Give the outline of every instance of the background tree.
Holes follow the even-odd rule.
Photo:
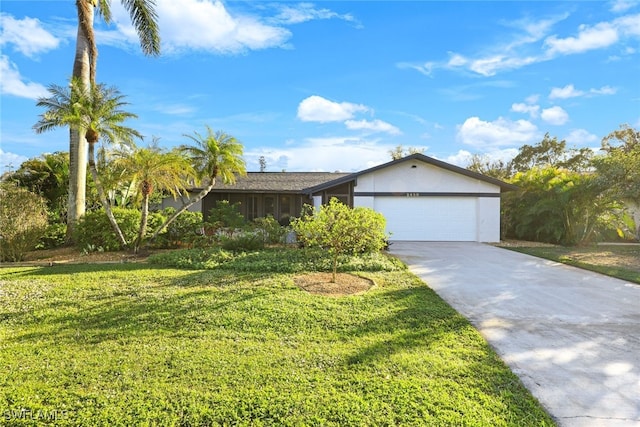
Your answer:
[[[76,8],[78,19],[78,25],[72,77],[80,81],[87,91],[96,82],[97,60],[98,52],[93,25],[96,8],[98,13],[107,24],[111,22],[110,0],[76,0]],[[85,211],[87,156],[87,142],[82,128],[70,128],[70,167],[68,229],[71,236],[75,224]],[[130,16],[131,20],[138,35],[143,52],[148,55],[158,55],[160,51],[160,40],[154,0],[120,0]]]
[[[508,163],[506,163],[502,160],[493,160],[486,156],[476,154],[472,156],[470,163],[465,167],[469,170],[488,176],[505,181],[512,177],[509,168]]]
[[[73,129],[80,129],[85,136],[88,144],[89,166],[100,200],[121,244],[126,247],[127,243],[112,212],[101,183],[96,165],[95,152],[95,145],[102,138],[104,143],[132,144],[134,137],[143,138],[138,132],[121,124],[129,118],[137,118],[135,114],[127,112],[121,109],[127,104],[117,89],[100,84],[92,85],[88,90],[79,79],[72,79],[70,86],[66,87],[51,85],[48,89],[52,96],[48,98],[42,98],[38,100],[37,106],[46,108],[39,121],[34,125],[34,129],[38,134],[59,127],[69,127]]]
[[[218,179],[227,184],[236,182],[236,175],[246,176],[246,167],[243,158],[243,145],[233,137],[221,131],[215,132],[207,125],[207,132],[204,136],[195,131],[193,135],[184,135],[193,141],[195,145],[181,145],[181,150],[190,160],[196,175],[196,183],[205,186],[197,195],[183,202],[182,206],[157,229],[150,240],[155,239],[164,228],[176,219],[179,215],[190,207],[204,198],[214,187]]]
[[[387,236],[385,232],[386,221],[383,215],[369,208],[360,207],[352,208],[342,203],[336,198],[332,198],[328,204],[320,206],[320,210],[293,220],[291,225],[297,236],[298,241],[307,247],[318,247],[327,251],[332,259],[332,282],[336,282],[336,273],[340,257],[344,255],[379,251],[385,247]]]
[[[558,168],[562,168],[574,171],[585,171],[589,166],[593,151],[587,148],[572,148],[568,149],[564,140],[558,141],[557,137],[551,138],[548,132],[541,141],[534,146],[524,145],[519,149],[519,153],[510,161],[507,167],[509,174],[514,174],[518,172],[525,172],[536,167],[545,167],[549,166]]]
[[[607,196],[595,175],[571,171],[550,166],[535,167],[527,171],[517,173],[510,182],[520,187],[518,191],[507,193],[503,199],[503,229],[507,236],[530,241],[540,241],[565,245],[585,244],[593,241],[599,233],[615,226],[617,220],[615,213],[619,206],[612,198]]]
[[[391,155],[392,160],[397,160],[413,154],[424,154],[424,149],[414,147],[410,147],[406,149],[401,145],[397,145],[394,149],[389,151],[390,157]]]
[[[640,132],[625,123],[617,130],[606,136],[602,141],[602,150],[605,154],[597,156],[593,159],[593,165],[601,184],[612,197],[624,203],[635,223],[631,225],[632,231],[636,239],[640,239]]]
[[[65,152],[46,153],[37,158],[33,158],[23,162],[19,168],[8,177],[9,181],[15,182],[20,186],[27,189],[32,192],[40,195],[46,199],[50,216],[52,221],[66,222],[67,203],[67,199],[69,179],[69,154]]]
[[[48,224],[46,202],[44,198],[12,183],[1,183],[0,188],[0,261],[21,261],[27,251],[33,250],[46,229]]]
[[[144,148],[135,148],[133,152],[122,156],[115,161],[119,169],[123,171],[123,175],[128,181],[137,183],[138,191],[141,201],[141,217],[138,235],[133,245],[133,250],[137,253],[146,234],[147,224],[149,213],[149,201],[154,190],[168,193],[176,197],[181,192],[186,192],[185,186],[193,176],[192,167],[188,160],[178,150],[164,151],[154,145]]]

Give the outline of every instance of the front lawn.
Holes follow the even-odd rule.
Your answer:
[[[486,343],[475,329],[418,279],[405,270],[359,273],[375,281],[376,286],[363,295],[342,297],[315,296],[295,287],[292,273],[234,272],[230,269],[186,270],[143,264],[81,265],[0,269],[0,418],[5,425],[41,425],[44,420],[59,425],[123,426],[140,425],[176,426],[235,425],[408,425],[529,426],[554,425],[551,419]]]
[[[516,245],[511,244],[499,245],[502,247],[535,256],[571,265],[633,282],[640,283],[640,245],[601,244],[582,247],[569,247],[550,245],[528,245],[524,242]]]

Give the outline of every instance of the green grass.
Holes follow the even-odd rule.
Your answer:
[[[602,245],[583,247],[566,247],[560,246],[538,247],[534,246],[512,247],[505,247],[505,248],[523,253],[592,271],[640,284],[640,246],[634,245],[610,245],[602,244]],[[635,268],[614,265],[609,260],[616,257],[626,257],[632,260]]]
[[[360,273],[374,280],[378,286],[364,295],[338,298],[315,296],[296,288],[289,274],[175,269],[142,264],[72,265],[41,268],[0,268],[0,425],[39,425],[47,419],[56,425],[91,426],[327,425],[534,426],[555,424],[486,343],[475,329],[418,279],[406,271]]]

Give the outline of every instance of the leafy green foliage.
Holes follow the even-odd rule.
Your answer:
[[[358,297],[330,298],[312,295],[298,289],[287,275],[162,269],[142,264],[116,265],[10,269],[0,270],[0,337],[0,369],[3,373],[0,401],[2,410],[64,411],[55,426],[103,426],[314,425],[337,426],[385,425],[546,426],[555,424],[468,321],[454,311],[417,278],[406,271],[366,275],[376,282],[378,287]]]
[[[38,243],[36,247],[38,249],[50,249],[59,247],[63,246],[66,242],[66,238],[67,228],[66,224],[60,223],[50,223],[47,227],[43,234],[40,238]]]
[[[166,248],[177,248],[183,245],[191,246],[196,240],[200,238],[203,225],[203,217],[201,212],[184,211],[171,223],[167,226],[165,232],[159,235],[159,238],[155,241],[155,246]],[[170,217],[175,212],[175,208],[165,208],[162,213],[166,217]],[[152,226],[151,229],[155,229],[156,226]]]
[[[310,215],[305,215],[292,221],[291,226],[296,233],[298,241],[304,246],[321,248],[327,251],[333,260],[333,281],[335,281],[335,276],[340,257],[349,254],[364,253],[380,251],[386,246],[385,219],[381,214],[371,209],[362,207],[352,208],[343,204],[338,199],[334,198],[326,205],[321,206],[320,210]]]
[[[216,207],[210,210],[207,218],[205,222],[205,227],[210,234],[215,234],[222,231],[228,237],[233,237],[233,235],[238,229],[242,229],[246,224],[246,221],[244,217],[240,212],[240,203],[231,204],[228,200],[216,201]]]
[[[223,249],[234,251],[236,252],[241,251],[252,251],[262,249],[265,245],[263,236],[254,232],[241,232],[230,237],[224,236],[221,237],[221,244]]]
[[[332,260],[327,251],[315,248],[299,249],[295,248],[277,247],[254,251],[239,251],[227,250],[216,247],[180,250],[150,255],[149,263],[170,267],[198,269],[224,269],[232,271],[287,273],[298,273],[308,271],[332,271]],[[406,269],[405,265],[397,259],[378,252],[343,256],[338,271],[397,271]]]
[[[615,216],[616,203],[603,194],[603,190],[594,176],[552,167],[534,168],[522,173],[517,173],[511,182],[520,187],[519,191],[508,193],[503,199],[504,223],[507,236],[525,240],[540,241],[568,245],[589,243],[600,232],[617,220]]]
[[[56,152],[54,153],[45,154],[38,158],[33,158],[23,162],[17,170],[11,174],[8,180],[14,182],[32,192],[40,195],[46,199],[49,213],[52,221],[62,221],[66,216],[67,208],[69,177],[69,154],[65,152]]]
[[[123,249],[122,244],[116,236],[104,210],[100,209],[94,211],[88,212],[80,218],[76,226],[74,240],[78,246],[82,248],[93,247],[100,247],[107,251],[114,251]],[[140,222],[141,213],[138,210],[115,207],[111,210],[126,240],[130,241],[134,239]]]
[[[253,222],[253,228],[257,233],[261,235],[265,244],[274,244],[283,243],[286,236],[290,229],[279,224],[279,222],[271,215],[266,216],[268,217],[256,218]]]
[[[20,187],[10,184],[1,184],[0,189],[0,261],[21,261],[27,251],[33,250],[47,227],[48,221],[46,201],[40,196]]]

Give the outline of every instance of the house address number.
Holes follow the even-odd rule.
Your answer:
[[[408,193],[406,193],[406,197],[418,197],[420,193],[410,192]]]

